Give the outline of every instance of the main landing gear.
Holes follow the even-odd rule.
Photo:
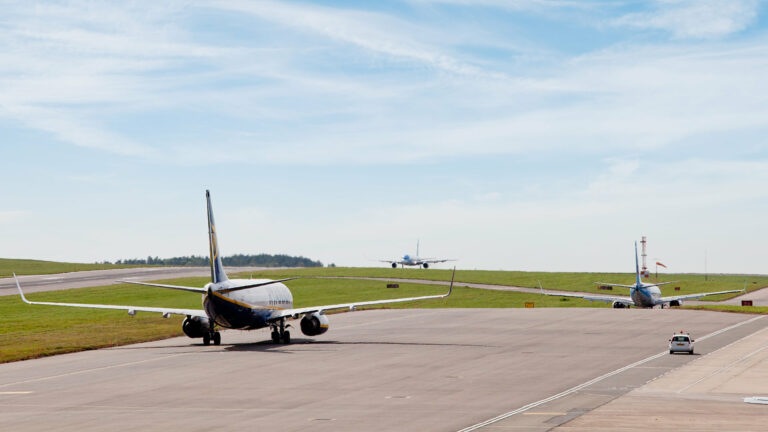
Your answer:
[[[285,329],[291,325],[285,325],[285,320],[280,318],[279,324],[272,325],[271,340],[272,338],[273,343],[277,344],[281,343],[286,344],[290,344],[291,341],[290,336],[290,332]]]
[[[221,336],[219,332],[211,328],[210,331],[203,333],[203,344],[206,346],[210,345],[212,341],[214,345],[221,345]]]

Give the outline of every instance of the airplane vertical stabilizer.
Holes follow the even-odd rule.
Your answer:
[[[224,270],[219,251],[215,225],[209,191],[206,190],[207,209],[209,238],[211,273],[211,281],[214,283],[218,283],[229,280]]]
[[[636,284],[638,287],[641,286],[641,278],[639,268],[638,255],[637,246],[637,242],[635,242],[635,246],[636,270]]]

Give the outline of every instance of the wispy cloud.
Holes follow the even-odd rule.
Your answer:
[[[391,16],[377,13],[317,6],[307,4],[265,1],[252,2],[248,1],[229,0],[214,3],[218,8],[242,12],[289,27],[322,35],[330,39],[350,44],[369,51],[419,63],[444,71],[465,75],[482,75],[501,78],[501,74],[485,70],[457,59],[441,51],[440,47],[429,45],[419,41],[415,36],[422,32],[414,25]]]
[[[729,35],[743,30],[755,20],[761,2],[757,0],[657,0],[655,10],[648,12],[641,12],[628,14],[612,21],[614,25],[641,29],[660,30],[671,33],[674,37],[684,39],[697,38],[717,38]]]

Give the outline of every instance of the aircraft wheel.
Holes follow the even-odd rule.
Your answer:
[[[211,339],[210,334],[207,332],[203,334],[203,344],[206,346],[210,345]]]
[[[278,332],[276,331],[272,331],[271,336],[272,342],[276,344],[280,343],[280,337]]]
[[[214,333],[213,336],[212,340],[214,345],[220,345],[221,343],[221,336],[219,332],[218,331]]]
[[[673,351],[671,350],[670,349],[669,354],[673,354]]]
[[[282,342],[285,344],[290,344],[291,340],[289,331],[284,331],[282,337]]]

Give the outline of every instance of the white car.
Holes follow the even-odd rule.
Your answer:
[[[669,353],[672,354],[676,352],[685,352],[689,354],[694,354],[694,340],[687,334],[681,332],[673,335],[673,336],[669,341]]]

